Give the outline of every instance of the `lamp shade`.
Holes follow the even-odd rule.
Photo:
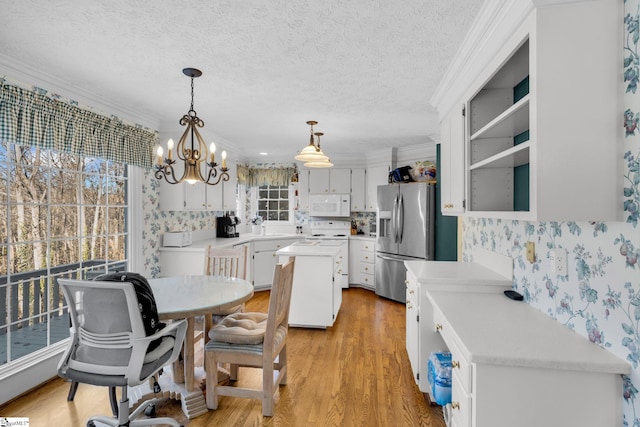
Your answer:
[[[325,160],[315,160],[309,161],[304,163],[304,166],[311,168],[327,168],[332,167],[334,166],[333,162],[332,164],[328,158]]]
[[[317,161],[328,160],[328,158],[321,150],[317,149],[315,145],[309,144],[297,155],[294,158],[297,160],[305,162],[313,161]]]

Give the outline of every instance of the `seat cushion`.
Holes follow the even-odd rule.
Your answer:
[[[250,312],[249,313],[239,312],[227,316],[209,331],[209,337],[214,341],[236,344],[258,344],[262,343],[264,339],[267,319],[267,314]]]

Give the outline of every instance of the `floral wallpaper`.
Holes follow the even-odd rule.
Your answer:
[[[530,222],[483,218],[464,218],[463,223],[463,260],[470,261],[472,247],[479,246],[510,256],[514,259],[514,288],[524,295],[526,302],[595,343],[609,350],[630,363],[633,369],[632,374],[623,378],[623,427],[640,427],[640,407],[638,392],[640,385],[640,267],[637,262],[640,257],[640,227],[638,223],[640,202],[640,131],[637,127],[640,120],[640,95],[637,91],[640,61],[639,52],[640,29],[639,20],[640,0],[626,0],[624,22],[626,33],[624,48],[624,123],[625,133],[623,155],[620,160],[624,181],[621,207],[625,219],[620,222]],[[550,271],[550,248],[563,248],[567,251],[568,276],[560,276]],[[536,247],[536,262],[527,262],[525,244],[528,240],[534,242]],[[616,148],[611,140],[611,150]]]

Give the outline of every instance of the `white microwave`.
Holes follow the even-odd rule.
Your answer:
[[[309,216],[316,217],[349,217],[351,213],[350,210],[350,194],[311,194],[309,197]]]

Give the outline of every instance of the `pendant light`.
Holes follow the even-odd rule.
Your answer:
[[[316,121],[307,121],[306,123],[311,126],[310,135],[310,142],[299,154],[294,157],[297,160],[305,162],[304,165],[308,167],[329,167],[333,166],[329,159],[322,151],[320,147],[320,137],[323,133],[314,133],[313,126],[318,124]],[[314,139],[314,135],[318,138],[317,146]]]

